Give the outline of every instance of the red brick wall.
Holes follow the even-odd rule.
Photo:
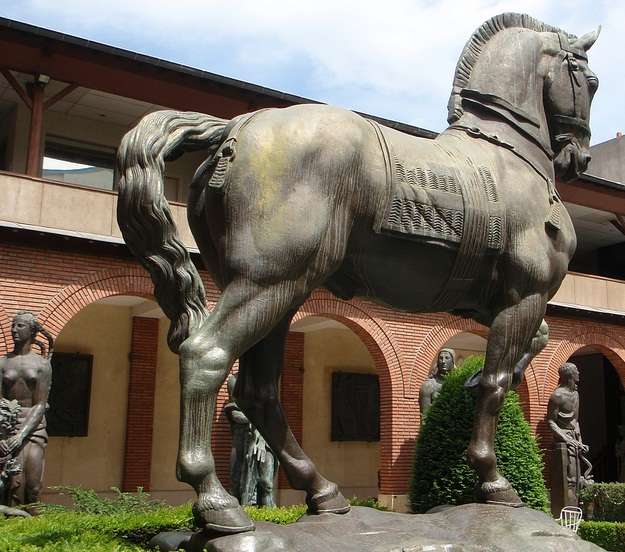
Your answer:
[[[146,491],[150,490],[154,403],[155,377],[157,361],[158,330],[159,320],[154,318],[133,317],[128,392],[128,402],[126,426],[126,440],[123,469],[122,491],[134,491],[141,486]]]
[[[290,332],[287,338],[284,361],[280,385],[280,395],[286,419],[297,441],[301,444],[303,436],[303,377],[304,333]],[[291,488],[281,467],[279,473],[279,488],[287,489]]]
[[[381,441],[380,476],[382,494],[401,494],[407,491],[412,462],[413,448],[419,425],[417,396],[419,387],[426,377],[439,349],[453,336],[466,330],[485,335],[486,329],[473,322],[443,314],[411,314],[392,311],[376,304],[359,300],[347,302],[337,299],[321,289],[314,293],[296,315],[296,320],[309,315],[319,315],[337,319],[355,331],[364,342],[375,361],[381,383]],[[152,284],[146,272],[135,262],[94,246],[91,252],[83,246],[80,250],[68,243],[63,249],[6,240],[0,244],[0,347],[5,352],[10,342],[9,321],[17,310],[31,309],[56,336],[78,311],[94,301],[114,294],[151,296]],[[549,344],[527,369],[527,413],[532,426],[542,439],[542,446],[549,447],[551,438],[544,422],[548,397],[557,384],[557,368],[578,349],[587,345],[596,346],[610,358],[625,384],[625,326],[551,315],[548,319],[551,329]],[[223,389],[219,395],[213,441],[217,469],[226,487],[230,449],[229,427],[220,412],[227,395]],[[287,417],[301,439],[301,396],[291,392],[284,394]],[[291,343],[287,349],[284,385],[296,385],[296,361],[295,344]],[[210,307],[217,300],[218,292],[203,272]]]

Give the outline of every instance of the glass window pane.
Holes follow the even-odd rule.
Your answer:
[[[46,143],[42,174],[44,178],[101,189],[113,190],[114,181],[114,169],[115,153],[114,149],[94,146],[63,138],[50,138]]]

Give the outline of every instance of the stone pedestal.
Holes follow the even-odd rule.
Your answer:
[[[556,443],[551,452],[551,462],[550,466],[551,484],[551,507],[552,515],[556,518],[559,518],[561,509],[566,506],[578,506],[579,502],[576,493],[575,488],[570,488],[568,480],[568,465],[569,459],[567,447],[564,443]]]
[[[600,552],[602,549],[593,544],[582,540],[570,530],[561,527],[546,514],[527,508],[510,508],[503,506],[480,504],[469,504],[450,508],[432,514],[404,514],[378,511],[370,508],[355,507],[345,515],[326,514],[304,517],[296,523],[287,526],[259,522],[254,532],[219,537],[197,533],[162,534],[154,538],[150,545],[162,551],[182,549],[191,552],[322,552],[336,551],[347,552],[425,552]]]

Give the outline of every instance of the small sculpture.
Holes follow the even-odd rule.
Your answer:
[[[273,498],[273,481],[278,463],[277,459],[256,428],[252,425],[233,399],[237,376],[233,374],[228,377],[227,384],[229,400],[224,407],[224,412],[230,424],[232,437],[232,447],[230,463],[230,475],[232,495],[238,499],[241,505],[254,504],[260,506],[275,506]]]
[[[31,312],[18,312],[12,322],[11,331],[15,347],[12,352],[0,358],[1,396],[6,399],[16,401],[20,406],[16,433],[0,441],[0,458],[16,456],[22,468],[20,473],[12,474],[9,481],[9,491],[11,495],[11,502],[15,504],[32,504],[38,502],[43,478],[44,455],[48,440],[45,413],[48,407],[48,399],[51,383],[52,368],[50,363],[53,347],[53,337],[37,321]],[[36,339],[39,332],[47,339],[47,347]],[[36,354],[32,349],[34,344],[42,350],[42,355]]]
[[[568,362],[562,365],[559,370],[559,383],[549,400],[547,417],[549,426],[554,435],[554,447],[552,451],[552,511],[558,513],[563,506],[578,506],[578,499],[579,491],[592,482],[592,465],[586,457],[589,447],[583,443],[578,421],[579,409],[579,395],[577,389],[579,378],[578,370],[575,364]]]
[[[434,372],[425,381],[420,388],[419,399],[421,418],[422,423],[426,413],[441,390],[444,377],[456,367],[456,355],[454,350],[450,348],[444,348],[439,351],[436,366]]]
[[[10,507],[10,503],[11,499],[9,482],[11,478],[21,473],[21,467],[14,453],[0,457],[0,513],[9,516],[14,516],[29,517],[28,513],[22,510]],[[0,398],[0,441],[3,442],[16,434],[21,408],[18,402],[15,399],[10,401],[4,398]]]

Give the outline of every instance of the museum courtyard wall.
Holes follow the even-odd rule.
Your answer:
[[[178,427],[178,384],[177,359],[164,344],[168,320],[152,316],[136,316],[132,308],[101,302],[108,297],[152,298],[152,284],[146,272],[128,257],[124,247],[88,244],[83,240],[55,240],[30,233],[5,231],[0,248],[0,353],[11,347],[10,320],[18,310],[30,309],[58,339],[56,351],[92,354],[94,359],[88,436],[84,437],[50,437],[45,480],[45,485],[81,485],[105,492],[112,486],[131,489],[141,486],[174,503],[189,499],[192,493],[174,477]],[[295,316],[294,325],[311,315],[338,322],[340,326],[317,332],[293,332],[289,335],[281,394],[294,433],[321,468],[354,495],[377,494],[396,509],[404,508],[414,445],[419,426],[418,389],[428,374],[440,348],[465,331],[485,336],[485,329],[472,321],[441,314],[414,315],[396,312],[364,300],[342,301],[323,290],[315,292]],[[608,357],[625,383],[625,326],[586,318],[559,315],[547,317],[551,331],[549,344],[528,369],[522,392],[527,417],[545,449],[551,444],[544,420],[549,396],[556,386],[558,366],[583,347],[593,346]],[[380,385],[380,443],[332,443],[329,439],[329,376],[334,369],[378,373]],[[213,445],[220,478],[227,484],[230,447],[229,428],[220,410],[227,396],[223,388],[219,398]],[[290,491],[284,476],[278,478],[282,502],[296,502],[299,495]],[[214,304],[219,294],[203,272],[210,306]],[[44,498],[55,499],[48,491]]]

